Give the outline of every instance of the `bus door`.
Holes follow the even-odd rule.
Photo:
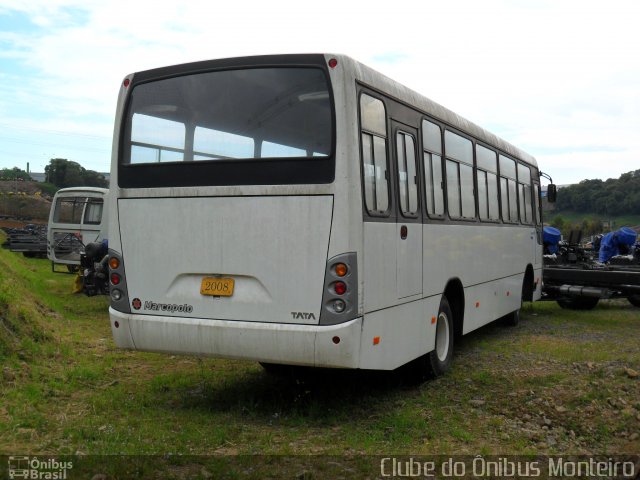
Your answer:
[[[418,145],[418,133],[416,129],[392,120],[394,151],[397,186],[396,260],[396,278],[397,298],[401,299],[415,295],[422,294],[422,241],[423,232],[420,205],[419,172],[417,159]]]

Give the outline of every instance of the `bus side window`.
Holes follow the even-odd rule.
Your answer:
[[[387,172],[387,141],[385,108],[383,102],[368,95],[362,94],[360,100],[361,131],[362,143],[362,159],[363,163],[365,203],[368,213],[382,214],[386,213],[389,207],[389,176]]]
[[[477,180],[478,186],[478,197],[479,215],[481,220],[499,220],[498,190],[497,173],[497,156],[495,152],[480,145],[476,145]]]
[[[540,192],[540,188],[538,184],[534,184],[535,208],[534,207],[535,213],[535,219],[536,225],[540,225],[541,223],[541,217],[540,210],[541,212]]]
[[[531,196],[531,173],[530,168],[522,164],[518,164],[517,171],[518,169],[518,188],[520,203],[520,219],[522,223],[529,224],[533,224],[533,218]]]
[[[499,159],[500,175],[501,203],[502,217],[503,221],[514,223],[518,221],[518,206],[516,180],[516,166],[515,161],[500,154]]]
[[[417,170],[415,150],[415,140],[411,135],[398,131],[396,140],[397,150],[399,185],[400,207],[403,215],[410,216],[416,216],[418,209],[418,197],[417,178],[416,174]]]
[[[475,204],[473,174],[473,153],[471,141],[446,129],[445,136],[446,169],[449,215],[452,217],[475,218]]]
[[[431,215],[444,215],[444,199],[442,169],[442,147],[441,130],[439,126],[424,119],[422,125],[423,149],[423,155],[424,169],[427,212]]]

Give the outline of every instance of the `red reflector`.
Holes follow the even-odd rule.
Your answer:
[[[341,295],[342,295],[347,291],[347,287],[345,283],[343,282],[336,282],[334,286],[334,287],[336,294]]]
[[[337,59],[333,58],[329,60],[328,64],[330,68],[334,69],[337,65],[338,64]]]
[[[126,89],[129,86],[130,82],[131,81],[127,78],[125,78],[123,82],[123,85]]]
[[[332,339],[333,343],[335,344],[339,344],[341,340],[339,336],[334,336]]]
[[[120,322],[116,321],[114,323],[115,328],[119,328],[119,323]]]
[[[112,273],[111,276],[111,283],[114,285],[118,285],[120,282],[120,276],[116,273]]]

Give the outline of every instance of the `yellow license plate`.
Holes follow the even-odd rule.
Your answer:
[[[221,296],[232,296],[234,289],[234,279],[232,278],[206,277],[202,279],[201,284],[200,292],[202,295]]]

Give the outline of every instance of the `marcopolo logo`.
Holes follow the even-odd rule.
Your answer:
[[[68,471],[73,468],[73,461],[62,461],[52,458],[42,459],[37,457],[17,456],[10,456],[8,459],[8,473],[10,479],[58,480],[63,480],[67,479]]]
[[[176,304],[172,304],[156,303],[152,301],[144,301],[144,310],[159,311],[174,313],[176,312],[183,313],[193,313],[193,306],[188,304],[184,304],[180,305]]]
[[[135,310],[139,310],[141,308],[142,304],[141,300],[138,298],[134,298],[132,301],[132,306]]]
[[[131,303],[133,308],[136,310],[140,310],[142,308],[145,310],[157,311],[175,313],[175,312],[182,313],[193,313],[193,306],[188,304],[172,304],[158,303],[151,301],[144,301],[144,303],[138,298],[134,298]]]

